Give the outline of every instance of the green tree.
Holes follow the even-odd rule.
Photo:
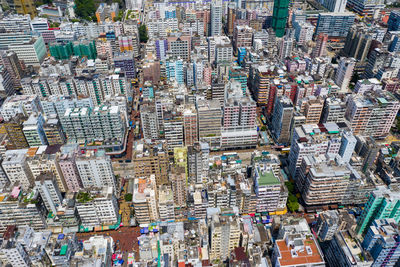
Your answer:
[[[128,202],[132,201],[133,195],[130,193],[126,193],[128,194],[125,194],[124,198],[126,202]]]
[[[287,208],[288,208],[290,212],[294,212],[298,210],[299,208],[299,204],[296,200],[296,202],[288,202],[287,204]]]
[[[288,181],[286,182],[285,183],[286,187],[287,187],[289,192],[293,194],[295,190],[295,186],[293,182]]]
[[[396,128],[396,130],[399,134],[400,130],[400,116],[397,116],[396,119],[396,124],[395,122]]]
[[[75,0],[75,11],[77,16],[83,18],[87,20],[91,20],[92,17],[96,11],[96,8],[94,0]]]
[[[120,10],[118,14],[115,18],[114,21],[121,21],[124,14],[124,11],[122,10]]]
[[[297,202],[297,200],[296,196],[290,193],[288,197],[288,202]]]
[[[143,25],[140,25],[139,30],[139,36],[140,42],[146,43],[148,40],[147,28],[145,24],[141,24]]]

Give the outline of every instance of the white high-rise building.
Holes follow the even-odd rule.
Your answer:
[[[64,114],[60,116],[60,121],[63,129],[69,141],[74,140],[78,142],[82,142],[86,141],[91,142],[95,140],[99,141],[110,140],[115,140],[122,141],[125,133],[125,123],[122,118],[119,106],[101,106],[93,109],[84,107],[85,108],[73,108],[75,109],[68,108]]]
[[[258,137],[256,122],[256,103],[247,95],[243,96],[243,91],[241,87],[241,83],[235,80],[231,80],[227,85],[225,99],[223,109],[223,127],[221,133],[221,147],[224,148],[249,147],[254,147],[257,145]]]
[[[187,152],[188,160],[188,180],[193,183],[201,184],[208,181],[209,161],[209,147],[208,143],[204,142],[195,142],[193,146],[188,146],[188,154]]]
[[[222,0],[212,0],[211,5],[211,31],[210,36],[221,35],[222,27],[222,19],[223,13]]]
[[[287,57],[290,57],[293,47],[293,38],[289,37],[290,36],[286,36],[282,38],[279,49],[279,57],[282,61],[283,60]]]
[[[16,242],[14,238],[9,238],[11,239],[7,239],[2,243],[2,247],[0,249],[0,259],[5,266],[16,266],[25,267],[32,266],[32,263],[28,254],[24,247],[20,242]]]
[[[99,191],[81,192],[77,194],[76,204],[76,208],[80,218],[84,227],[95,227],[97,226],[115,224],[118,219],[118,204],[112,187],[104,187]]]
[[[331,12],[334,12],[341,13],[345,11],[346,3],[347,5],[347,0],[319,0],[317,1],[321,4]]]
[[[348,90],[348,86],[352,77],[353,72],[356,62],[357,61],[353,58],[341,58],[335,77],[335,83],[339,86],[341,91],[343,92],[347,92]]]
[[[356,145],[357,141],[357,140],[354,135],[350,132],[344,132],[342,136],[340,150],[339,149],[339,154],[344,162],[346,163],[350,162],[351,157]]]
[[[2,166],[11,184],[19,182],[23,189],[28,189],[33,183],[33,177],[30,171],[26,161],[26,157],[27,149],[22,149],[18,150],[10,150],[6,151],[5,157],[2,163]]]
[[[6,192],[1,194],[0,195],[1,200],[0,203],[0,230],[3,234],[8,225],[18,225],[16,226],[28,225],[35,230],[42,230],[48,227],[45,218],[44,209],[38,209],[37,204],[29,202],[34,199],[29,193],[25,199],[29,201],[26,204],[23,200],[23,198],[17,199],[13,193],[14,192]],[[14,186],[13,191],[19,193],[20,188]],[[44,205],[41,201],[38,205]]]
[[[56,214],[57,210],[58,207],[61,206],[62,200],[62,198],[60,190],[59,190],[56,182],[53,175],[49,174],[42,174],[36,178],[35,185],[36,188],[39,192],[48,211],[54,213],[52,214]]]
[[[141,118],[141,124],[143,132],[144,139],[158,139],[159,130],[158,129],[158,120],[156,110],[154,105],[150,103],[141,106],[140,116]]]
[[[76,165],[84,188],[97,187],[111,186],[116,192],[116,182],[114,174],[110,157],[106,155],[104,150],[92,151],[94,150],[89,150],[84,154],[79,154],[76,158]]]
[[[45,153],[44,149],[47,147],[42,146],[37,150],[36,155],[28,157],[26,161],[30,171],[34,179],[38,178],[41,174],[46,173],[51,173],[54,177],[57,183],[58,189],[62,192],[66,192],[67,190],[62,172],[61,171],[58,162],[58,155],[55,153]]]
[[[289,171],[292,177],[296,180],[299,174],[301,164],[304,157],[308,155],[328,155],[333,158],[338,155],[341,144],[341,138],[340,134],[344,129],[339,127],[339,125],[335,123],[327,123],[319,125],[313,124],[306,124],[294,129],[291,143],[291,147],[289,155]]]

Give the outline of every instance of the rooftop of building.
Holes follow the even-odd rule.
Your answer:
[[[82,149],[82,150],[77,151],[77,160],[90,160],[98,158],[108,158],[108,156],[106,154],[105,150],[101,149],[85,149],[87,150]]]
[[[276,177],[272,171],[272,170],[267,171],[263,171],[261,170],[259,174],[260,175],[258,181],[259,186],[275,185],[280,184],[280,180]]]
[[[350,169],[347,165],[341,164],[333,159],[330,159],[324,155],[318,156],[306,156],[302,159],[311,166],[310,171],[313,177],[333,177],[350,178],[350,176],[355,169]]]
[[[307,124],[294,128],[298,136],[299,136],[298,141],[300,143],[323,140],[332,137],[338,137],[340,133],[344,131],[349,129],[346,123],[339,123],[329,122],[331,123],[311,124]]]
[[[371,108],[377,105],[395,104],[399,104],[400,105],[398,101],[394,95],[390,92],[381,90],[370,90],[361,95],[353,95],[351,96],[357,107],[371,107]]]
[[[385,198],[387,202],[396,202],[400,200],[400,190],[396,187],[389,188],[385,186],[377,186],[375,190],[373,192],[373,196],[374,194],[375,198]]]
[[[153,144],[149,144],[145,142],[136,142],[134,146],[134,158],[138,158],[158,156],[160,155],[165,156],[167,151],[164,143]]]
[[[350,235],[348,231],[341,231],[335,234],[335,238],[341,248],[348,259],[353,265],[357,265],[357,263],[362,263],[366,265],[370,264],[372,265],[373,260],[369,253],[363,253],[363,251],[358,242]]]
[[[113,190],[114,190],[112,186],[105,186],[101,188],[92,188],[85,190],[80,191],[76,196],[76,199],[77,203],[84,203],[89,202],[95,199],[111,199],[113,196]]]
[[[290,217],[285,219],[282,223],[279,236],[275,243],[280,254],[278,259],[280,266],[292,266],[314,264],[319,263],[323,264],[324,262],[319,246],[315,240],[305,219],[303,218],[298,218]]]
[[[306,237],[301,240],[297,240],[295,247],[299,246],[303,249],[294,249],[286,244],[285,240],[276,240],[276,246],[278,247],[281,257],[279,261],[280,266],[289,266],[308,265],[320,263],[324,263],[324,262],[315,241],[312,237]]]
[[[197,103],[198,111],[202,111],[215,110],[221,110],[221,104],[219,100],[199,100]]]
[[[15,95],[7,97],[2,106],[2,108],[4,107],[13,106],[22,102],[25,103],[29,103],[33,101],[39,97],[35,95]]]

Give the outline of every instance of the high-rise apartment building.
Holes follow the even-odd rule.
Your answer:
[[[337,13],[332,12],[330,13],[321,13],[318,15],[318,19],[316,28],[315,33],[317,37],[321,33],[326,33],[330,37],[337,37],[342,38],[347,36],[349,30],[352,26],[354,22],[355,18],[354,14],[349,12]]]
[[[222,29],[222,23],[223,9],[222,0],[212,0],[211,2],[211,6],[210,10],[211,14],[211,29],[210,36],[221,35]]]
[[[58,159],[58,164],[60,168],[60,171],[63,175],[66,186],[66,187],[69,191],[76,192],[83,188],[82,182],[80,178],[79,174],[75,161],[76,154],[75,152],[77,147],[72,145],[70,146],[63,146],[61,150],[61,154]]]
[[[60,207],[63,199],[60,191],[53,175],[48,173],[45,173],[38,176],[35,181],[35,187],[38,191],[41,196],[46,207],[48,211],[53,213],[55,215],[57,212],[57,208]]]
[[[207,38],[208,44],[208,50],[209,62],[212,63],[229,63],[233,60],[232,59],[233,50],[231,42],[229,38],[225,36],[211,36]]]
[[[58,119],[55,117],[49,117],[45,123],[44,122],[43,128],[46,138],[48,145],[61,145],[65,143],[65,136],[60,123]]]
[[[3,65],[10,75],[15,89],[21,88],[21,78],[23,78],[24,72],[21,64],[16,53],[11,51],[6,51],[2,50],[0,53],[0,61],[1,65]]]
[[[187,35],[179,35],[173,36],[175,35],[171,35],[167,37],[168,45],[168,49],[167,53],[172,56],[178,58],[180,57],[180,59],[186,60],[190,59],[191,47],[191,37]]]
[[[158,194],[157,198],[158,202],[158,211],[160,220],[165,221],[170,220],[174,220],[175,218],[175,213],[174,209],[175,205],[174,202],[174,196],[173,191],[172,191],[170,186],[165,185],[161,185],[157,190]]]
[[[230,68],[229,73],[229,80],[231,80],[233,79],[239,82],[240,82],[242,91],[243,91],[243,95],[245,96],[247,91],[247,75],[243,69],[240,67],[234,66]]]
[[[328,38],[328,34],[324,33],[320,33],[317,37],[316,44],[312,52],[312,57],[321,57],[326,56],[326,49]]]
[[[303,218],[297,218],[289,217],[282,222],[278,237],[275,242],[273,254],[271,259],[273,266],[286,267],[300,265],[305,265],[310,267],[325,266],[322,252],[317,241],[311,232],[306,220]]]
[[[352,169],[345,165],[338,164],[323,155],[316,157],[308,155],[304,157],[300,169],[299,175],[297,179],[297,185],[304,201],[306,205],[313,206],[335,204],[341,204],[346,195],[347,190],[352,173]]]
[[[389,17],[387,24],[388,24],[388,31],[399,31],[400,29],[400,12],[397,10],[392,10]]]
[[[197,112],[194,105],[191,105],[186,107],[183,113],[183,118],[184,138],[184,142],[185,146],[193,145],[198,139],[197,117]]]
[[[34,179],[35,179],[44,173],[51,173],[54,177],[58,187],[61,192],[67,192],[63,176],[61,172],[58,164],[58,160],[57,147],[51,148],[53,147],[47,147],[44,151],[43,147],[39,147],[38,149],[34,148],[30,149],[27,154],[28,156],[26,160],[30,171]],[[31,153],[35,150],[35,154]]]
[[[95,229],[93,228],[105,225],[113,225],[117,223],[118,217],[118,203],[116,198],[114,194],[113,187],[109,187],[105,186],[97,189],[92,189],[86,192],[81,190],[76,197],[76,209],[78,214],[81,221],[81,227],[91,229]]]
[[[110,157],[106,155],[104,150],[99,150],[95,151],[91,150],[87,150],[86,153],[77,153],[75,160],[76,166],[84,188],[97,187],[112,187],[115,193],[117,189],[117,183],[112,166],[112,163]]]
[[[226,25],[228,36],[232,36],[233,35],[234,27],[234,23],[236,19],[236,3],[230,2],[228,5],[228,16],[227,27]]]
[[[256,193],[257,199],[257,203],[256,208],[257,212],[275,212],[278,208],[280,203],[281,187],[281,182],[279,178],[274,173],[272,167],[267,164],[257,164],[253,168],[254,189]]]
[[[198,122],[199,140],[204,141],[209,143],[212,150],[220,147],[221,131],[221,121],[222,117],[221,106],[220,102],[217,100],[213,100],[209,101],[205,100],[200,100],[197,104]]]
[[[348,87],[353,74],[354,66],[355,68],[356,60],[353,58],[341,58],[339,64],[338,68],[336,71],[335,79],[335,83],[340,87],[340,91],[344,92],[348,92]]]
[[[5,155],[3,162],[2,160],[2,165],[3,169],[7,176],[11,184],[12,185],[16,184],[20,184],[23,189],[26,190],[33,185],[34,179],[32,174],[28,166],[26,159],[26,155],[27,149],[22,149],[20,150],[8,150]]]
[[[4,238],[0,248],[0,260],[4,263],[11,266],[16,266],[27,267],[33,265],[27,249],[22,242],[18,240],[19,235],[23,236],[25,239],[29,240],[28,238],[32,235],[34,235],[33,230],[27,226],[24,231],[22,226],[18,226],[18,231],[16,225],[9,225],[6,229],[4,233],[5,238]]]
[[[27,118],[22,115],[23,114],[18,114],[18,115],[12,118],[8,121],[4,122],[3,127],[4,125],[4,129],[7,134],[9,143],[8,142],[7,146],[9,149],[18,149],[25,148],[29,146],[27,141],[23,132],[23,123]]]
[[[157,193],[155,189],[156,187],[154,174],[149,177],[151,178],[135,178],[133,188],[133,197],[132,201],[135,214],[137,220],[139,224],[149,223],[158,219],[157,198]]]
[[[163,123],[164,135],[168,145],[168,149],[170,150],[174,148],[175,147],[182,147],[184,144],[184,139],[183,118],[181,113],[179,112],[173,111],[163,112]]]
[[[188,158],[188,181],[192,183],[202,184],[203,182],[208,181],[209,161],[209,155],[210,149],[208,143],[202,142],[197,142],[190,146],[189,145],[187,154]]]
[[[155,107],[153,103],[143,103],[140,108],[141,125],[144,139],[158,139],[159,133],[158,126],[158,122],[157,115]]]
[[[291,147],[289,155],[289,171],[293,178],[297,180],[300,170],[300,166],[304,157],[308,155],[323,155],[328,154],[333,156],[339,153],[341,137],[340,133],[347,129],[347,126],[340,126],[335,123],[326,123],[318,125],[314,124],[308,125],[307,124],[294,128],[291,143]]]
[[[350,122],[350,126],[354,133],[355,134],[361,134],[379,139],[384,138],[388,135],[393,122],[400,107],[400,103],[396,99],[390,92],[380,91],[369,91],[362,95],[350,96],[347,102],[347,107],[345,117]]]
[[[47,141],[43,126],[45,122],[44,119],[41,114],[31,114],[29,118],[23,124],[23,131],[26,139],[30,147],[36,146],[47,145]]]
[[[152,175],[155,175],[155,180],[157,185],[168,184],[168,166],[169,168],[168,154],[165,147],[160,144],[153,148],[145,144],[139,143],[134,149],[133,155],[134,171],[136,178],[148,178]]]
[[[279,46],[279,58],[282,60],[287,59],[285,58],[290,57],[293,49],[293,45],[294,41],[293,38],[289,37],[290,36],[286,36],[282,38],[282,39]]]
[[[371,266],[373,267],[384,266],[395,266],[398,261],[400,257],[400,232],[398,228],[398,221],[391,219],[380,219],[372,222],[372,224],[369,228],[364,238],[362,245],[365,251],[369,252],[372,257],[374,261]]]
[[[348,33],[346,38],[345,45],[343,49],[344,54],[348,57],[354,58],[362,62],[365,62],[370,51],[371,44],[374,39],[372,35],[368,32],[369,28],[364,26],[365,25],[359,26],[358,25],[352,27]]]
[[[371,193],[358,221],[356,230],[357,234],[366,234],[369,228],[375,220],[382,219],[394,219],[397,224],[400,220],[400,192],[393,190],[387,188],[383,186],[379,186],[373,191]]]
[[[349,163],[356,146],[357,142],[357,140],[355,136],[350,132],[346,131],[345,133],[344,131],[341,140],[341,145],[339,151],[339,155],[341,156],[341,160],[345,163]]]
[[[247,147],[251,147],[255,146],[257,142],[256,123],[256,103],[247,94],[244,96],[239,82],[235,80],[231,80],[226,86],[226,95],[223,108],[223,117],[221,139],[221,148]]]
[[[266,66],[258,66],[253,70],[254,72],[254,80],[251,88],[252,94],[257,104],[261,105],[265,105],[268,103],[270,95],[270,79],[274,77],[274,75],[270,69]]]
[[[175,166],[177,167],[173,167],[169,175],[169,179],[171,182],[174,199],[175,206],[180,207],[184,207],[188,204],[186,203],[187,197],[187,188],[186,183],[187,185],[186,172],[184,167]]]
[[[11,96],[15,94],[15,91],[12,79],[10,74],[7,69],[3,66],[1,66],[0,69],[0,94],[3,96]]]
[[[92,99],[88,97],[84,98],[76,99],[69,96],[52,95],[40,101],[40,105],[42,108],[44,114],[47,118],[51,118],[55,116],[61,117],[65,113],[68,108],[74,109],[75,108],[84,108],[82,107],[90,108],[94,108]],[[34,101],[31,102],[35,103]]]
[[[325,256],[328,264],[333,267],[350,266],[354,265],[357,266],[371,266],[373,262],[371,256],[366,253],[362,253],[363,251],[361,244],[354,239],[351,231],[348,230],[338,231],[338,232],[334,234],[333,239],[329,242],[327,242],[327,247],[324,251]],[[364,256],[367,255],[367,257]]]
[[[323,212],[319,214],[317,221],[317,224],[315,225],[316,233],[321,241],[325,241],[330,240],[334,237],[334,235],[339,229],[340,223],[340,219],[338,211],[334,210],[329,210]]]
[[[40,37],[36,39],[32,39],[27,43],[9,45],[9,50],[15,52],[19,59],[24,61],[25,65],[29,66],[40,67],[40,65],[44,60],[46,56],[46,47],[44,42],[43,37]]]
[[[294,109],[293,105],[290,99],[286,96],[276,97],[276,101],[274,107],[274,111],[272,115],[272,121],[271,126],[272,130],[272,134],[276,141],[277,142],[283,144],[288,144],[290,141],[290,133],[291,123],[293,115]]]
[[[297,44],[301,45],[305,45],[307,43],[312,40],[313,35],[315,28],[311,23],[307,23],[303,21],[298,22],[294,21],[293,24],[295,31],[295,36]]]
[[[253,31],[254,31],[251,27],[244,25],[245,26],[237,25],[234,29],[233,38],[233,42],[235,50],[236,51],[237,51],[239,47],[251,47],[252,43]]]
[[[113,59],[114,64],[115,68],[119,68],[125,73],[125,77],[129,79],[132,79],[136,77],[135,63],[134,56],[133,52],[129,51],[127,52],[121,53],[119,54],[115,53]]]
[[[22,198],[18,199],[18,196],[14,193],[21,193],[21,187],[12,187],[15,192],[3,192],[1,195],[0,215],[0,219],[3,223],[0,226],[0,232],[4,233],[8,226],[15,225],[23,226],[24,225],[28,225],[35,230],[44,230],[47,226],[46,220],[47,212],[43,202],[40,198],[36,199],[38,203],[29,203],[34,198],[27,196],[28,203],[24,203]]]
[[[329,122],[333,122],[337,123],[342,122],[345,120],[346,105],[341,99],[338,99],[329,97],[325,99],[324,107],[321,116],[321,122],[324,123]]]
[[[378,16],[379,11],[385,7],[385,2],[382,0],[348,0],[347,7],[359,14],[361,16],[374,17]]]
[[[239,218],[232,216],[219,216],[217,214],[212,217],[211,224],[211,231],[212,233],[210,243],[210,260],[219,259],[226,259],[230,255],[234,248],[239,247],[240,235],[241,230],[240,227]]]
[[[65,114],[60,116],[60,121],[64,131],[69,141],[75,140],[77,142],[84,142],[86,141],[91,142],[95,140],[101,141],[110,140],[117,140],[121,143],[124,138],[125,132],[125,124],[120,113],[120,108],[117,106],[101,106],[93,109],[89,108],[78,108],[72,109],[70,108],[66,110]]]
[[[289,6],[289,0],[274,0],[273,11],[272,24],[272,28],[274,29],[276,37],[283,37],[285,33],[286,24],[288,16]]]
[[[319,0],[318,2],[324,6],[328,11],[333,12],[340,13],[345,11],[347,0]]]
[[[314,124],[319,123],[324,105],[324,100],[320,98],[309,98],[306,102],[304,108],[304,115],[306,118],[305,124]]]

